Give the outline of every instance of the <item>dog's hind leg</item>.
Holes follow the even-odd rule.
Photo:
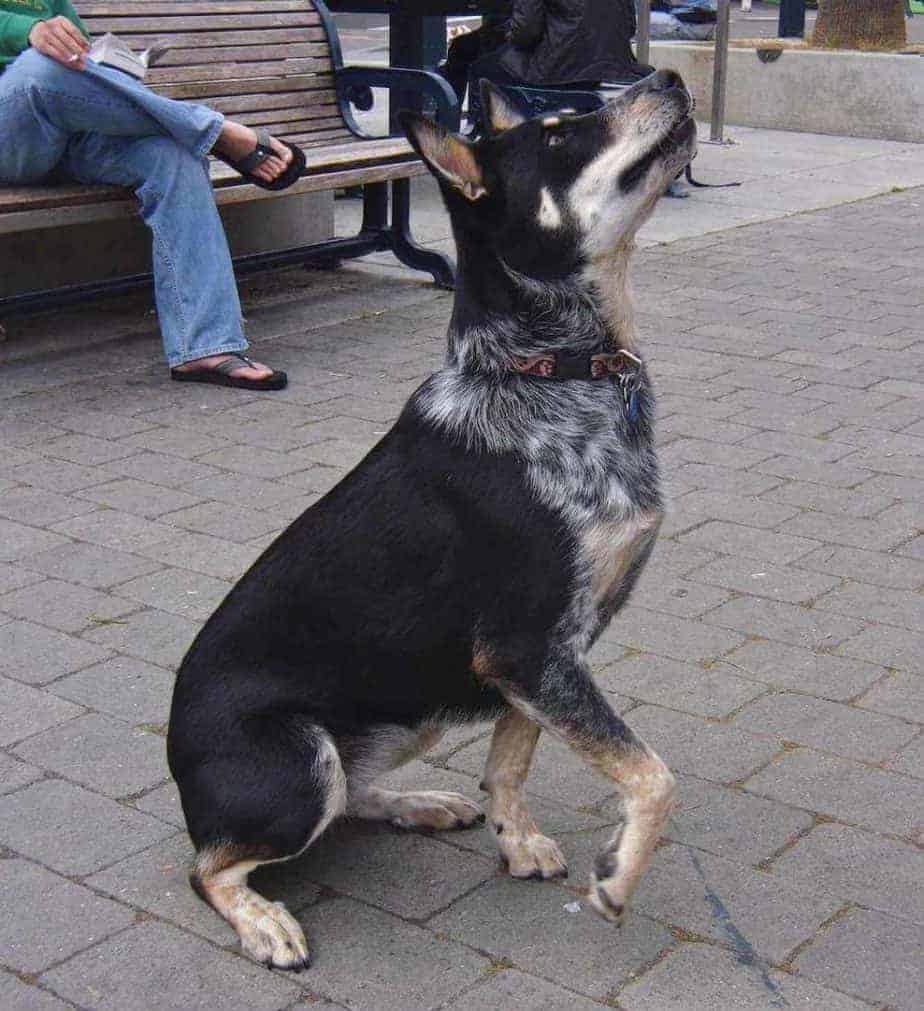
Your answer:
[[[262,733],[264,749],[259,754],[235,748],[232,757],[222,757],[196,770],[182,799],[197,856],[190,878],[191,885],[238,933],[243,951],[267,966],[300,972],[310,964],[309,950],[300,925],[281,903],[269,901],[248,886],[248,876],[258,865],[295,858],[310,845],[345,807],[346,795],[345,777],[335,745],[324,731],[312,726],[293,727],[277,727],[276,733]]]
[[[428,750],[442,737],[443,730],[432,728],[417,731],[394,727],[382,729],[362,741],[353,740],[347,750],[354,756],[348,763],[348,815],[371,820],[386,820],[404,829],[444,830],[468,828],[485,819],[482,810],[477,803],[458,793],[439,791],[396,791],[373,785],[373,779],[397,768]]]
[[[655,848],[663,826],[673,806],[675,779],[665,763],[618,717],[597,688],[585,663],[563,652],[551,658],[539,678],[530,684],[498,685],[513,706],[567,742],[589,765],[611,780],[623,795],[624,822],[596,859],[589,897],[592,904],[603,917],[618,923],[636,885]]]
[[[560,849],[554,841],[541,834],[529,814],[522,793],[522,789],[541,728],[514,708],[496,723],[482,786],[489,795],[489,817],[499,848],[511,875],[516,878],[550,879],[567,876],[567,867]]]

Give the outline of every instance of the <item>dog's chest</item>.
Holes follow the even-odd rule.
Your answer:
[[[594,612],[605,606],[607,602],[619,596],[628,576],[637,564],[644,550],[650,543],[657,530],[661,517],[660,510],[652,509],[632,514],[628,517],[616,520],[599,520],[588,526],[580,535],[580,550],[585,570],[586,585]]]

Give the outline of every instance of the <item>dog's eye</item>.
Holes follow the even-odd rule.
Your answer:
[[[563,145],[565,142],[565,137],[563,134],[556,132],[548,131],[545,135],[544,140],[546,145],[550,147],[557,147]]]

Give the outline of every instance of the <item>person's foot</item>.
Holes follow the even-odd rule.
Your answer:
[[[246,363],[242,360],[240,367],[232,369],[229,374],[230,378],[257,381],[266,379],[273,375],[273,370],[258,362],[250,362]],[[191,372],[211,369],[235,356],[228,354],[219,354],[189,361],[183,364],[173,367],[172,372]]]
[[[227,119],[214,146],[214,151],[235,161],[240,161],[253,151],[258,142],[256,134],[251,128]],[[271,144],[276,153],[251,171],[252,175],[266,182],[272,182],[284,173],[288,165],[292,162],[293,154],[291,150],[275,138],[271,138]]]

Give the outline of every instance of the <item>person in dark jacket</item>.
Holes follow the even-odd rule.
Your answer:
[[[453,88],[461,106],[464,102],[472,64],[477,60],[494,52],[506,44],[512,3],[504,2],[498,4],[498,11],[484,16],[478,29],[458,36],[449,43],[447,58],[437,69]]]
[[[480,125],[480,105],[477,82],[484,77],[498,84],[523,84],[535,86],[592,85],[605,81],[634,81],[652,72],[653,68],[637,64],[630,43],[636,29],[635,0],[514,0],[508,30],[508,43],[497,52],[478,59],[471,67],[469,95],[471,119]]]

